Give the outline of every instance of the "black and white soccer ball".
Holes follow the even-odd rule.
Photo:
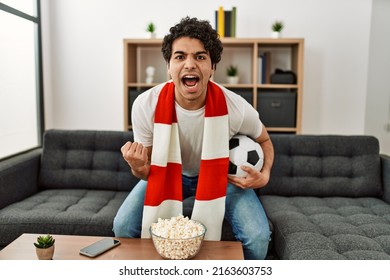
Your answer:
[[[247,173],[239,167],[243,165],[248,166],[260,171],[263,165],[264,161],[264,156],[263,151],[260,145],[248,136],[242,135],[234,135],[229,142],[229,169],[228,174],[233,175],[239,177],[246,177]]]

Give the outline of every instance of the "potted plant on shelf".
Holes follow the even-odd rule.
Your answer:
[[[147,26],[146,30],[149,34],[150,38],[156,38],[156,34],[155,33],[156,27],[153,22],[150,22]]]
[[[238,84],[239,80],[238,71],[238,67],[233,65],[231,65],[227,68],[226,72],[227,76],[227,82],[230,84]]]
[[[38,236],[37,241],[38,242],[34,242],[34,244],[36,248],[36,253],[39,260],[50,260],[53,258],[55,245],[54,247],[55,239],[49,234],[42,236]]]
[[[284,23],[281,21],[277,21],[279,20],[275,21],[272,25],[272,37],[275,38],[279,38],[281,37],[281,33],[284,27]]]

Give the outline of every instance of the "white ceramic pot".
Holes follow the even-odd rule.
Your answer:
[[[239,80],[239,77],[237,76],[228,76],[227,79],[227,83],[230,84],[238,84]]]
[[[271,35],[273,39],[274,38],[280,38],[281,36],[281,32],[279,32],[273,31]]]

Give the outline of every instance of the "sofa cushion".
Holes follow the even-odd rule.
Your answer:
[[[48,189],[71,188],[117,190],[122,191],[129,191],[140,180],[131,175],[129,166],[123,159],[120,149],[128,140],[133,141],[132,132],[97,131],[48,130],[44,135],[43,150],[39,180],[40,186]]]
[[[336,196],[359,197],[372,196],[378,197],[382,195],[379,143],[376,138],[369,136],[342,136],[320,135],[313,136],[309,135],[276,135],[271,135],[275,151],[275,159],[269,184],[260,190],[260,194],[267,194],[287,196]]]
[[[128,194],[128,192],[121,192],[102,190],[62,189],[54,189],[40,192],[20,202],[16,203],[4,208],[0,212],[0,245],[5,246],[24,233],[42,233],[99,236],[113,236],[112,226],[113,220],[120,206]]]
[[[321,198],[317,197],[287,197],[267,195],[260,197],[267,214],[273,225],[273,240],[274,248],[279,258],[284,259],[329,259],[333,260],[344,259],[358,259],[362,260],[377,259],[390,259],[390,205],[377,198],[358,198],[336,197]]]

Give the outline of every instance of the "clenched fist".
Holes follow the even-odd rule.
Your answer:
[[[134,175],[141,173],[144,175],[140,177],[143,177],[148,174],[149,168],[146,169],[147,173],[146,174],[144,173],[146,165],[147,167],[148,165],[151,148],[144,147],[141,143],[127,141],[121,148],[121,150],[123,157],[129,165],[134,173],[137,173]]]

